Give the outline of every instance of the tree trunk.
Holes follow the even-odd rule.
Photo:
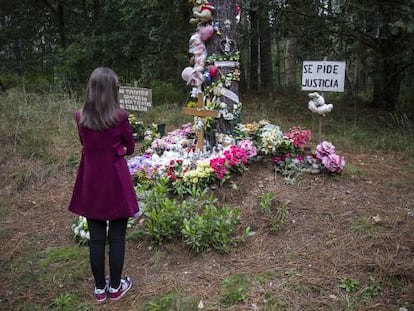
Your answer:
[[[268,14],[268,10],[267,6],[259,6],[259,30],[260,52],[260,90],[265,93],[272,99],[273,83],[273,64],[271,50],[272,37],[271,34]]]
[[[64,6],[62,2],[59,2],[57,6],[57,10],[56,15],[57,15],[58,23],[59,34],[61,46],[64,49],[66,49],[66,33],[65,29],[64,12]]]
[[[249,65],[250,63],[249,74],[249,89],[256,92],[259,87],[259,76],[258,72],[259,64],[259,45],[258,40],[259,42],[258,29],[258,15],[256,10],[250,10],[249,14],[250,16],[250,26],[251,24],[250,31],[250,60]]]
[[[285,57],[285,86],[290,89],[294,89],[296,86],[296,59],[297,39],[290,34],[287,38],[286,40]]]
[[[217,0],[215,1],[210,1],[210,4],[215,7],[213,21],[219,25],[219,34],[216,34],[211,40],[207,42],[207,47],[208,55],[212,55],[215,54],[220,59],[228,60],[231,62],[226,62],[225,65],[220,65],[219,68],[222,75],[227,76],[232,75],[233,79],[227,79],[223,86],[226,89],[236,96],[227,96],[221,95],[220,98],[221,102],[226,104],[228,112],[233,113],[233,106],[240,101],[235,102],[235,97],[239,98],[239,90],[238,79],[240,70],[239,65],[239,60],[235,61],[237,52],[238,52],[236,27],[238,22],[237,17],[238,13],[236,0]],[[231,133],[237,120],[228,120],[221,116],[218,121],[217,131],[221,133]]]
[[[397,106],[399,102],[399,97],[402,78],[402,73],[401,69],[399,65],[389,58],[383,57],[378,57],[378,65],[376,66],[377,72],[373,79],[374,84],[373,101],[373,106],[379,108],[389,111],[394,111]]]
[[[281,88],[282,84],[281,69],[281,55],[280,46],[280,42],[279,38],[276,38],[275,47],[276,51],[275,53],[276,55],[275,60],[276,78],[276,84],[278,88]]]

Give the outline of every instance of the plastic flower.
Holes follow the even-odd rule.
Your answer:
[[[240,141],[239,146],[240,148],[244,150],[248,159],[255,157],[257,154],[257,149],[251,140],[246,140],[248,139]]]
[[[276,154],[278,145],[282,142],[283,138],[283,134],[280,128],[280,127],[272,125],[273,124],[267,124],[261,129],[260,133],[261,137],[261,145],[259,148],[260,152],[261,151],[265,154]]]
[[[303,130],[299,127],[295,127],[291,129],[284,135],[284,136],[291,141],[292,141],[294,147],[302,149],[306,143],[310,141],[311,139],[311,131],[309,130]]]
[[[336,173],[340,174],[343,170],[345,163],[344,157],[336,154],[329,154],[321,159],[322,163],[324,166],[329,172]]]
[[[241,166],[247,163],[247,158],[245,150],[234,145],[231,145],[229,149],[225,150],[223,154],[227,161],[226,163],[228,167]]]
[[[210,166],[210,165],[209,161],[199,161],[198,160],[196,169],[187,171],[183,173],[183,179],[184,183],[188,185],[195,184],[202,182],[208,183],[213,175],[214,175],[214,171]]]
[[[210,166],[213,170],[218,180],[223,180],[226,175],[228,173],[226,165],[226,158],[222,157],[218,157],[210,160]]]
[[[338,173],[338,174],[342,173],[345,163],[344,157],[337,155],[335,147],[332,143],[326,141],[322,141],[316,148],[315,156],[321,161],[325,169],[329,172],[334,173]]]
[[[316,156],[321,159],[324,157],[329,155],[330,154],[335,154],[336,152],[336,150],[334,146],[331,142],[326,141],[322,141],[316,148]]]

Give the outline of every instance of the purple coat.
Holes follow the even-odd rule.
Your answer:
[[[134,152],[135,144],[127,113],[123,114],[119,122],[115,127],[101,131],[92,130],[79,125],[80,113],[78,110],[75,114],[79,136],[82,146],[80,162],[72,196],[68,210],[74,213],[95,220],[112,220],[131,217],[135,215],[139,209],[137,200],[131,176],[129,172],[126,160],[123,156],[132,154]]]

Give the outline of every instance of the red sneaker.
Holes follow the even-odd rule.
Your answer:
[[[99,289],[95,288],[94,293],[95,293],[95,297],[96,301],[101,302],[105,301],[107,298],[106,287],[103,289]]]
[[[109,290],[109,295],[111,300],[118,300],[122,298],[130,289],[132,286],[132,281],[129,276],[121,279],[119,287],[117,289],[110,287]]]

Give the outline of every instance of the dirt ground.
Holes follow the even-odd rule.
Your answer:
[[[288,185],[281,176],[275,176],[271,162],[252,163],[247,171],[240,176],[235,176],[222,187],[215,191],[220,203],[240,207],[243,227],[250,226],[256,234],[228,254],[215,254],[195,255],[188,250],[180,240],[160,247],[152,246],[149,240],[127,242],[125,272],[133,278],[134,286],[130,293],[118,302],[106,302],[98,306],[97,310],[139,310],[149,298],[177,291],[182,296],[191,296],[203,301],[204,310],[398,310],[404,306],[407,310],[414,310],[414,217],[410,215],[414,207],[414,169],[404,169],[406,160],[383,154],[350,154],[342,153],[352,170],[345,170],[342,176],[334,177],[321,174],[305,174],[293,185]],[[60,247],[74,244],[70,228],[74,216],[66,211],[74,180],[73,172],[67,172],[54,179],[17,193],[6,195],[2,201],[10,206],[10,213],[1,220],[2,232],[15,232],[2,241],[0,258],[2,262],[17,258],[28,252],[50,247]],[[248,301],[226,309],[220,306],[221,281],[227,276],[241,273],[252,275],[267,273],[272,276],[264,284],[256,283],[250,288]],[[271,191],[275,192],[278,201],[287,203],[289,214],[287,222],[281,231],[273,234],[268,227],[268,222],[259,212],[259,195]],[[374,276],[381,286],[378,296],[363,303],[358,295],[372,283],[369,276]],[[13,280],[2,280],[2,296],[27,295],[29,299],[35,295],[35,289],[29,287],[26,293],[13,293]],[[361,282],[356,292],[348,293],[338,286],[339,279],[345,277]],[[271,295],[278,298],[286,307],[266,309],[265,301]],[[92,293],[93,283],[91,276],[86,276],[82,285],[93,301]],[[43,238],[46,243],[33,242],[32,235]]]

